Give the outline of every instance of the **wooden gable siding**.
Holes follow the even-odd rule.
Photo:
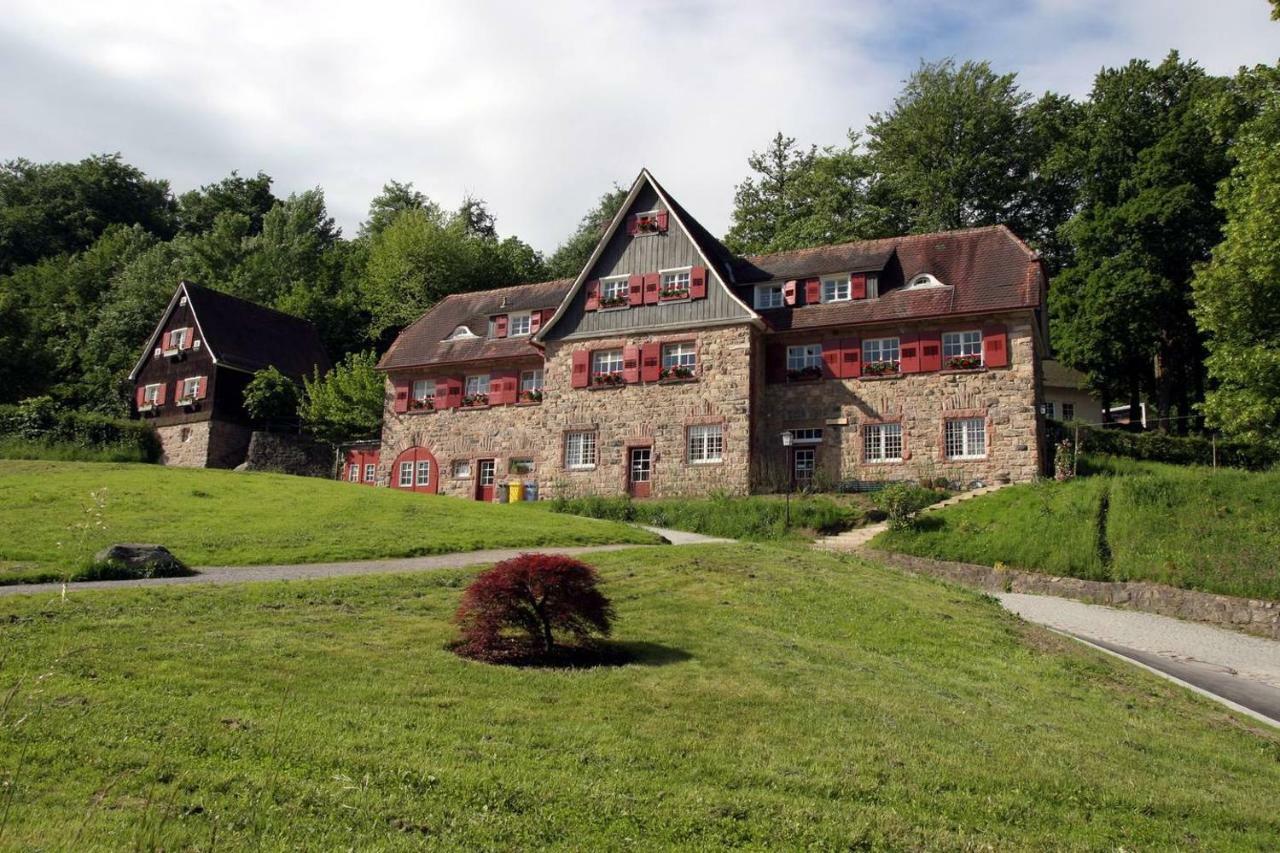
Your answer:
[[[155,346],[163,346],[164,337],[172,330],[186,327],[192,329],[192,341],[201,340],[200,350],[187,348],[181,358],[176,359],[166,356],[154,357],[154,346],[147,352],[133,389],[159,383],[166,386],[166,400],[159,412],[145,415],[145,421],[160,425],[170,425],[197,422],[212,419],[243,421],[248,418],[243,408],[243,387],[251,377],[218,367],[213,361],[208,342],[204,340],[189,305],[177,305],[165,321]],[[175,405],[177,383],[192,376],[206,376],[205,398],[191,410]]]
[[[734,320],[749,321],[751,315],[716,282],[713,271],[708,270],[707,297],[695,300],[635,306],[620,310],[586,311],[586,287],[579,289],[562,318],[546,337],[551,340],[588,337],[660,327],[688,327]],[[629,237],[625,219],[587,275],[588,280],[620,275],[655,273],[665,270],[707,264],[672,215],[667,233]],[[666,210],[651,186],[644,186],[627,214]]]

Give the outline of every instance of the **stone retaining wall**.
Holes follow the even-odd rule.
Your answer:
[[[251,436],[245,461],[245,470],[264,471],[323,478],[333,478],[335,467],[335,452],[332,446],[314,441],[297,435],[256,431]]]
[[[933,559],[867,549],[861,552],[876,560],[907,571],[939,578],[990,592],[1009,592],[1057,596],[1091,603],[1137,610],[1220,626],[1274,639],[1280,639],[1280,603],[1200,592],[1146,582],[1103,582]]]

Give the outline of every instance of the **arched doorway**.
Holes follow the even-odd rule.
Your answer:
[[[390,487],[403,490],[426,493],[437,493],[439,473],[439,468],[434,456],[424,447],[415,446],[407,449],[397,456],[390,469]]]

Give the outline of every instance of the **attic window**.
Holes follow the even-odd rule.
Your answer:
[[[448,341],[467,339],[474,339],[478,337],[467,325],[460,325],[445,339]]]
[[[633,214],[628,218],[627,225],[628,233],[633,236],[665,233],[668,229],[669,214],[665,211],[652,210]]]
[[[938,287],[945,287],[947,286],[931,274],[923,273],[914,277],[907,286],[911,289]]]

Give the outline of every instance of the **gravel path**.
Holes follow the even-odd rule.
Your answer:
[[[652,545],[615,544],[607,545],[527,549],[493,549],[409,558],[324,563],[200,568],[198,574],[186,577],[137,580],[76,582],[65,585],[68,592],[90,589],[113,589],[201,584],[224,584],[284,580],[297,580],[393,573],[409,573],[489,564],[535,550],[540,553],[574,556],[633,548],[664,547]],[[698,534],[653,527],[645,527],[666,539],[673,545],[724,543],[733,541]],[[61,594],[62,583],[0,585],[0,596],[47,594]]]
[[[1155,614],[1094,605],[1063,598],[1003,592],[997,596],[1006,608],[1029,620],[1085,640],[1250,709],[1280,725],[1280,642]]]

